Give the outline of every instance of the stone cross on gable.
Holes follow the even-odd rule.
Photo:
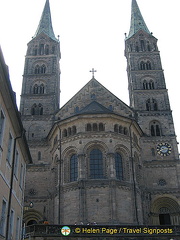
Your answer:
[[[92,78],[94,78],[94,73],[98,71],[96,69],[95,71],[93,67],[92,70],[89,71],[92,73]]]

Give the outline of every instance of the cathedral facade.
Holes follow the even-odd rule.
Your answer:
[[[26,130],[26,135],[33,162],[27,166],[27,176],[26,183],[24,221],[26,225],[46,222],[52,224],[125,224],[180,225],[180,165],[179,156],[171,109],[159,52],[156,39],[149,30],[144,21],[136,0],[132,0],[131,24],[129,33],[125,40],[125,56],[127,60],[127,73],[128,77],[130,105],[126,104],[107,89],[93,77],[84,87],[63,106],[59,109],[60,83],[60,71],[59,62],[61,57],[59,40],[54,35],[51,19],[49,0],[46,0],[45,6],[36,33],[29,43],[25,60],[20,110],[23,123]]]

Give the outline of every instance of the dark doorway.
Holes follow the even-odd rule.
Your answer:
[[[171,225],[170,215],[168,214],[159,214],[159,217],[160,225]]]

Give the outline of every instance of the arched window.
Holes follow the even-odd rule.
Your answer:
[[[37,115],[37,109],[38,109],[36,104],[34,104],[31,109],[31,114],[33,115]]]
[[[93,123],[93,131],[98,131],[98,127],[96,123]]]
[[[153,69],[151,67],[151,62],[149,61],[147,61],[146,65],[146,69],[149,70]]]
[[[86,128],[88,132],[89,131],[92,131],[92,128],[90,123],[88,123]]]
[[[145,45],[144,40],[142,40],[140,41],[141,45],[141,50],[144,51],[145,51]]]
[[[68,129],[68,136],[71,136],[72,132],[70,126]]]
[[[43,108],[42,104],[39,104],[38,107],[39,107],[38,111],[38,115],[43,115]]]
[[[40,55],[44,55],[44,44],[40,44],[39,51]]]
[[[158,109],[157,105],[157,101],[154,99],[152,99],[152,107],[154,111],[157,111]]]
[[[40,69],[39,65],[37,65],[36,64],[35,69],[34,73],[36,74],[39,74],[40,73]]]
[[[128,135],[128,130],[125,126],[124,129],[124,135]]]
[[[33,94],[38,94],[38,85],[36,83],[33,88]]]
[[[143,89],[147,90],[148,88],[148,82],[145,80],[144,79],[143,85]]]
[[[63,131],[63,137],[67,137],[67,130],[65,128]]]
[[[46,66],[43,64],[41,67],[41,72],[43,75],[46,71]]]
[[[123,170],[122,161],[122,157],[119,153],[115,153],[115,164],[116,174],[116,178],[120,180],[123,180]]]
[[[152,122],[150,128],[151,132],[151,136],[161,136],[161,132],[160,125],[158,122],[154,121],[153,124]]]
[[[37,53],[37,44],[34,49],[34,54],[36,57]]]
[[[46,45],[45,50],[45,54],[48,55],[49,55],[49,45]]]
[[[78,175],[78,162],[77,155],[75,154],[71,156],[70,161],[70,180],[71,182],[76,181],[77,181]]]
[[[90,178],[95,179],[100,179],[104,177],[103,170],[103,157],[102,152],[98,149],[93,149],[90,153]]]
[[[39,87],[39,92],[40,94],[44,94],[44,84],[41,84]]]
[[[149,111],[151,110],[151,102],[149,98],[146,102],[146,110]]]
[[[139,52],[139,47],[137,42],[136,41],[135,51],[138,52]]]
[[[123,131],[123,128],[120,124],[119,129],[119,133],[121,133],[122,135]]]
[[[103,123],[99,123],[99,131],[104,131],[104,124]]]
[[[152,80],[150,80],[149,85],[149,89],[154,89],[154,81]]]
[[[117,132],[118,134],[118,125],[116,123],[114,126],[114,132]]]
[[[76,126],[73,126],[72,129],[72,135],[75,135],[77,132]]]
[[[141,61],[140,66],[140,70],[145,70],[145,62],[143,61]]]

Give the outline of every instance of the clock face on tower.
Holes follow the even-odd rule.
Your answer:
[[[166,156],[170,155],[171,151],[171,147],[170,144],[166,143],[161,143],[157,145],[157,150],[158,154],[160,154],[162,156]]]

